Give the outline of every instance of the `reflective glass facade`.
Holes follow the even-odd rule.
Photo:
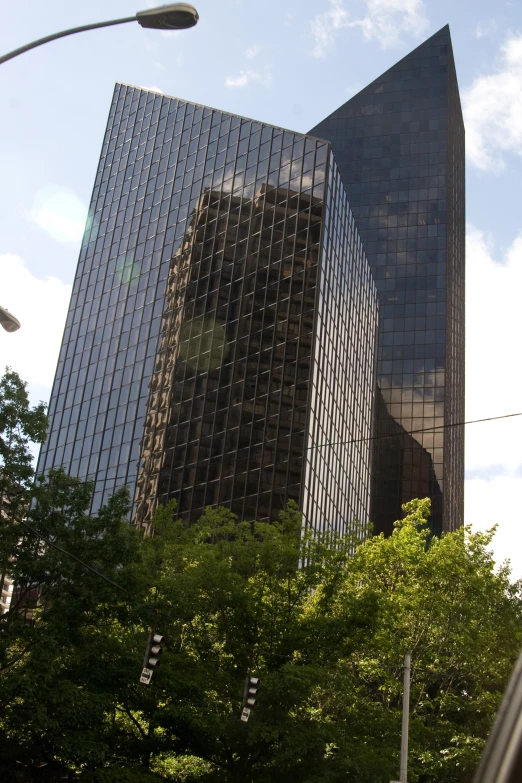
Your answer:
[[[328,142],[124,85],[117,85],[104,141],[50,405],[51,428],[40,457],[40,471],[63,463],[72,474],[95,480],[94,511],[123,482],[134,492],[136,521],[147,527],[154,504],[176,497],[181,517],[191,523],[207,505],[225,505],[244,518],[272,519],[291,497],[302,505],[309,525],[342,528],[354,519],[367,520],[369,505],[369,445],[325,448],[325,440],[370,437],[377,316],[377,294]]]
[[[325,221],[322,246],[323,251],[318,293],[310,395],[303,502],[305,517],[317,529],[330,528],[341,534],[346,531],[346,523],[356,519],[366,524],[369,517],[369,481],[371,462],[371,440],[375,387],[376,345],[378,322],[376,287],[346,197],[344,187],[333,156],[330,154],[325,207]]]
[[[463,522],[464,434],[462,426],[408,435],[411,431],[464,421],[464,132],[449,30],[446,26],[310,131],[315,135],[330,140],[380,295],[381,306],[378,357],[378,391],[376,405],[376,433],[379,437],[375,442],[371,518],[377,532],[391,533],[394,520],[401,517],[401,504],[415,497],[432,496],[434,529],[453,530]]]

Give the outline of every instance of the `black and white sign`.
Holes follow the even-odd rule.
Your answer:
[[[151,678],[152,678],[153,670],[149,668],[145,667],[144,667],[141,674],[140,678],[140,682],[146,684],[150,684]]]

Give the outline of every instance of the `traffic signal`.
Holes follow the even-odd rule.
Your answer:
[[[149,638],[149,656],[146,665],[149,668],[157,668],[160,664],[160,657],[163,651],[162,648],[165,640],[164,636],[154,633]]]
[[[253,709],[257,704],[257,698],[256,698],[260,682],[260,678],[249,675],[245,678],[245,683],[243,697],[241,720],[247,722],[249,718],[252,707]]]
[[[152,631],[149,635],[144,660],[142,672],[140,678],[140,682],[144,684],[150,684],[154,669],[160,665],[160,657],[163,651],[163,646],[165,641],[165,637]]]

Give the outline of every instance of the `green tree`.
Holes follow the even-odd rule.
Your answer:
[[[411,651],[413,662],[410,773],[412,783],[470,781],[522,638],[519,586],[510,584],[507,567],[496,571],[488,550],[492,536],[462,530],[436,539],[428,531],[429,502],[414,501],[390,538],[376,537],[363,543],[350,555],[354,540],[334,541],[302,533],[299,513],[292,504],[274,523],[241,523],[226,509],[208,509],[200,521],[188,529],[175,518],[173,506],[158,509],[154,522],[156,536],[147,539],[127,524],[128,497],[120,490],[96,518],[87,515],[91,488],[57,471],[39,484],[29,520],[44,536],[104,573],[128,592],[121,592],[55,548],[37,546],[29,536],[19,541],[12,573],[22,587],[40,586],[41,602],[28,625],[14,609],[1,626],[0,743],[4,775],[24,769],[24,780],[35,780],[37,766],[59,764],[91,781],[168,779],[182,781],[276,781],[384,783],[398,776],[403,653]],[[167,637],[166,651],[149,687],[137,683],[153,609],[159,610],[159,631]],[[259,702],[246,725],[239,720],[244,678],[249,671],[261,677]]]
[[[17,587],[17,598],[0,623],[0,766],[6,776],[17,774],[21,780],[32,780],[36,770],[57,762],[73,769],[104,762],[107,752],[116,702],[137,678],[140,664],[138,649],[144,645],[145,618],[136,598],[141,585],[139,566],[139,535],[127,522],[128,498],[126,490],[118,491],[96,517],[88,515],[92,487],[69,477],[62,471],[54,471],[34,488],[35,502],[27,514],[28,523],[57,548],[42,544],[38,538],[28,533],[18,538],[10,563],[9,575]],[[126,592],[117,589],[63,552],[70,552],[122,586]]]
[[[28,401],[27,386],[11,368],[6,368],[4,375],[0,379],[0,593],[3,588],[8,561],[19,532],[18,522],[28,506],[34,476],[33,457],[30,447],[30,443],[41,443],[45,438],[47,423],[44,404],[40,403],[31,408]]]
[[[339,738],[339,751],[351,759],[353,781],[386,781],[398,777],[398,749],[400,741],[402,698],[402,662],[405,652],[412,653],[412,673],[409,780],[413,783],[443,782],[464,783],[471,780],[522,641],[521,585],[511,583],[507,564],[496,570],[490,548],[494,532],[474,533],[467,527],[438,538],[431,535],[428,524],[431,503],[426,499],[405,504],[406,517],[396,524],[392,537],[373,537],[359,548],[347,572],[338,600],[341,613],[346,600],[372,596],[377,608],[375,631],[360,648],[336,668],[340,688],[327,694],[324,704],[335,716],[336,724],[346,726]],[[320,600],[321,590],[311,599]]]
[[[157,536],[144,542],[149,562],[157,564],[156,597],[169,644],[160,673],[154,675],[151,691],[157,698],[155,712],[144,722],[157,728],[148,734],[150,756],[170,752],[206,760],[208,769],[202,779],[229,781],[333,780],[330,775],[344,776],[347,761],[327,751],[333,734],[329,716],[315,706],[315,694],[331,689],[331,668],[355,651],[373,628],[375,599],[371,596],[355,596],[333,610],[355,540],[337,541],[303,532],[301,516],[292,502],[273,523],[240,523],[228,509],[207,509],[200,521],[188,529],[172,519],[172,508],[160,509],[154,521]],[[240,721],[244,680],[249,671],[261,677],[258,705],[247,724]],[[313,602],[311,598],[321,587],[321,599]]]
[[[28,494],[31,490],[34,475],[32,454],[29,443],[42,443],[45,438],[46,430],[48,423],[43,402],[31,408],[28,401],[27,384],[22,381],[17,373],[13,372],[9,367],[0,379],[0,516],[12,519],[18,516],[27,503]]]
[[[6,489],[18,498],[16,484],[24,489],[23,503],[4,506],[4,518],[17,534],[3,540],[7,573],[18,586],[11,610],[0,619],[0,775],[12,781],[36,781],[67,770],[92,783],[149,783],[154,780],[261,783],[294,780],[306,783],[386,783],[397,776],[399,761],[403,655],[411,652],[413,666],[409,780],[413,783],[469,783],[522,640],[520,585],[511,585],[507,565],[496,570],[489,549],[493,533],[473,534],[465,528],[437,539],[428,531],[429,500],[412,501],[391,537],[337,539],[305,531],[295,503],[271,523],[242,523],[229,510],[209,508],[190,529],[176,518],[174,503],[156,511],[153,537],[145,537],[129,524],[129,497],[121,488],[94,517],[89,514],[92,487],[57,470],[34,482],[25,456],[30,425],[17,422],[14,412],[2,432],[15,431],[19,458],[6,455],[14,467]],[[168,645],[150,686],[138,683],[147,637],[155,612]],[[261,678],[258,704],[247,724],[240,721],[244,677],[249,671]],[[41,539],[20,525],[20,510]],[[24,415],[30,410],[22,394],[17,404]],[[12,389],[26,390],[11,378]]]
[[[331,759],[323,759],[329,731],[326,721],[308,711],[307,702],[313,689],[327,687],[329,663],[352,651],[371,620],[371,601],[358,600],[330,619],[328,610],[348,556],[344,550],[300,533],[300,516],[292,506],[272,525],[239,523],[228,510],[210,510],[189,530],[173,518],[173,508],[160,509],[155,520],[157,536],[145,539],[127,523],[128,498],[124,490],[117,492],[95,518],[88,515],[91,487],[54,470],[34,488],[35,501],[28,513],[29,524],[58,548],[42,545],[29,534],[18,539],[10,569],[21,594],[39,593],[29,624],[15,604],[0,626],[0,758],[4,774],[35,780],[36,770],[58,764],[81,773],[89,780],[104,781],[112,768],[115,780],[145,776],[146,770],[187,780],[283,779],[280,767],[299,775],[299,769],[331,767]],[[153,608],[160,611],[160,631],[169,637],[168,649],[149,689],[137,681]],[[247,727],[239,719],[244,678],[249,669],[263,677],[263,707]],[[68,551],[126,589],[125,594],[64,553]],[[312,608],[309,595],[321,584],[326,588],[323,600]]]

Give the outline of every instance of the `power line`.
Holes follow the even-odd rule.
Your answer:
[[[124,588],[87,563],[50,540],[39,532],[25,521],[21,520],[19,522],[32,533],[49,546],[61,552],[114,587],[125,593],[127,596],[131,597],[129,592]],[[260,650],[258,652],[261,657],[269,657],[273,656],[286,659],[290,661],[297,654],[299,660],[292,662],[307,661],[316,661],[316,658],[305,655],[301,655],[299,651],[295,651],[289,654],[283,654],[272,652],[264,652]],[[416,666],[415,669],[428,672],[439,675],[446,675],[455,673],[450,671],[442,672],[435,672],[428,667]],[[394,671],[401,667],[398,665],[394,666],[381,663],[380,668]],[[161,615],[170,620],[178,621],[180,618],[175,618],[167,612],[160,610]],[[154,609],[150,605],[133,603],[135,609],[141,608]],[[483,419],[464,423],[477,423],[480,421],[487,421],[492,419]],[[522,414],[512,414],[507,416],[493,417],[494,418],[505,418]]]
[[[405,435],[409,435],[472,424],[522,416],[522,412],[519,413],[509,414],[498,416],[434,426],[435,427],[422,428],[401,433],[375,435],[364,438],[360,438],[343,441],[330,442],[306,447],[305,451],[339,445],[346,445]],[[96,575],[114,587],[130,596],[130,593],[124,588],[87,563],[50,540],[40,533],[25,521],[20,520],[21,524],[46,544],[72,559],[83,567]],[[71,484],[82,483],[77,479],[73,479]]]
[[[82,560],[66,550],[60,547],[41,534],[34,528],[25,521],[20,520],[21,524],[25,526],[28,530],[51,547],[70,557],[76,562],[104,580],[114,587],[124,592],[130,597],[130,593],[124,588]],[[271,657],[273,656],[290,660],[297,654],[299,660],[292,662],[307,661],[316,661],[317,659],[313,657],[300,654],[300,650],[292,653],[284,654],[259,650],[258,653],[261,657]],[[455,673],[453,672],[435,672],[427,667],[416,666],[415,669],[422,670],[440,675],[445,675]],[[379,668],[396,671],[401,665],[391,665],[381,664]],[[170,620],[178,621],[180,618],[175,618],[167,612],[160,610],[160,614]],[[134,604],[134,608],[140,608],[153,609],[152,606],[145,604]]]
[[[87,569],[101,578],[130,597],[130,593],[124,588],[82,560],[50,540],[41,534],[34,528],[26,522],[20,519],[21,524],[25,526],[32,533],[49,546],[57,550],[71,558],[83,567]]]
[[[497,420],[522,416],[522,412],[466,421],[444,424],[431,427],[417,429],[409,431],[405,430],[402,432],[375,435],[367,437],[359,438],[343,441],[326,442],[326,443],[305,447],[305,451],[339,445],[348,445],[356,443],[365,442],[387,438],[400,437],[404,435],[410,435],[444,429]]]
[[[325,448],[340,445],[348,445],[390,438],[397,438],[407,435],[411,435],[428,432],[432,432],[449,428],[453,428],[478,423],[493,421],[522,416],[522,412],[489,417],[473,420],[450,423],[412,430],[400,432],[381,434],[347,440],[333,441],[304,447],[304,451]],[[71,482],[64,482],[65,486],[78,486],[84,483],[95,483],[95,479],[84,479],[73,477],[69,477]],[[275,440],[292,437],[292,433],[288,433],[277,438]],[[195,441],[199,442],[203,439],[198,437]]]

